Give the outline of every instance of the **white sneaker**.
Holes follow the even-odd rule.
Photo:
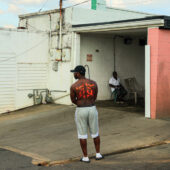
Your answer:
[[[104,158],[100,153],[96,153],[96,160],[100,160]]]
[[[80,159],[81,162],[90,163],[90,161],[88,157],[84,157]]]

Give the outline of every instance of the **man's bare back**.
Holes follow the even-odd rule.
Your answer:
[[[80,79],[75,83],[71,86],[71,94],[70,94],[72,102],[78,106],[79,107],[86,107],[91,106],[95,104],[95,101],[97,97],[98,90],[96,82],[93,81],[85,78],[81,79]]]

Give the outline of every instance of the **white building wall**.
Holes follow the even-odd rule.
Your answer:
[[[66,91],[64,92],[53,92],[52,94],[53,100],[54,98],[55,103],[62,104],[67,104],[67,105],[71,104],[70,95],[69,97],[70,92],[70,88],[72,80],[72,74],[70,73],[71,67],[71,63],[69,62],[65,62],[63,63],[59,62],[58,65],[58,70],[57,72],[53,71],[52,67],[53,63],[54,62],[50,62],[49,69],[49,84],[48,88],[51,90],[57,90]]]
[[[1,69],[0,78],[0,91],[3,93],[0,93],[0,113],[1,113],[18,109],[33,105],[33,99],[28,99],[28,93],[32,93],[33,89],[46,88],[48,87],[48,71],[49,49],[48,51],[49,38],[48,34],[42,33],[36,33],[17,30],[9,30],[0,30],[0,39],[3,43],[0,47],[0,71]]]
[[[67,104],[71,104],[69,96],[69,91],[73,78],[69,71],[75,64],[72,60],[76,56],[71,56],[74,54],[73,50],[71,27],[76,24],[83,24],[103,22],[116,21],[121,20],[138,18],[142,18],[150,15],[148,14],[120,9],[112,8],[108,8],[104,11],[99,10],[92,10],[79,8],[69,8],[63,11],[62,37],[62,49],[69,51],[70,55],[68,60],[63,62],[58,62],[58,71],[54,72],[52,69],[54,61],[55,63],[56,56],[51,54],[49,60],[49,83],[48,87],[52,90],[65,90],[68,92],[58,93],[53,93],[53,97],[56,98],[56,103]],[[108,86],[108,79],[111,77],[113,69],[113,39],[105,38],[100,40],[100,38],[95,39],[91,37],[91,41],[86,44],[86,40],[81,39],[81,48],[86,48],[90,51],[82,51],[81,58],[81,63],[85,63],[85,57],[83,62],[82,54],[86,57],[86,52],[94,54],[94,63],[87,62],[91,65],[91,71],[95,74],[91,73],[93,78],[97,78],[99,85],[100,90],[99,99],[110,99],[110,90]],[[20,22],[19,26],[25,27],[29,30],[34,30],[44,31],[48,32],[51,36],[51,42],[49,48],[49,50],[55,51],[59,49],[59,11],[54,10],[32,14],[22,15],[20,17]],[[100,72],[95,72],[96,65],[100,68]],[[95,52],[95,48],[101,48],[100,52],[98,53]],[[76,58],[76,64],[77,62],[80,59]],[[107,72],[105,75],[104,73],[107,68]],[[95,58],[99,56],[99,60]],[[102,63],[106,63],[107,60],[107,64],[105,65]],[[61,99],[57,99],[57,98],[63,97]],[[120,77],[122,74],[120,71]],[[107,89],[106,91],[103,89]],[[88,45],[91,44],[91,46]]]
[[[11,38],[9,32],[1,31],[0,32],[0,38],[1,42],[0,49],[0,113],[5,112],[3,111],[7,112],[15,109],[15,105],[16,101],[15,99],[16,89],[16,67],[16,60],[15,53],[11,48],[13,44],[10,41],[6,41],[6,37],[8,37],[8,40]]]
[[[60,15],[58,10],[58,12],[54,10],[53,10],[48,13],[45,12],[44,14],[31,16],[23,17],[20,18],[20,22],[19,26],[24,27],[28,30],[35,31],[35,30],[48,32],[50,36],[49,43],[49,49],[50,53],[49,60],[49,70],[48,89],[51,90],[57,90],[66,91],[64,92],[52,92],[52,96],[54,99],[56,103],[63,104],[71,104],[70,95],[69,97],[70,92],[70,88],[72,81],[72,77],[73,75],[69,72],[72,68],[71,59],[72,35],[72,33],[68,30],[71,26],[72,16],[72,8],[66,10],[63,14],[62,34],[62,51],[63,61],[58,61],[58,70],[56,71],[53,70],[53,64],[56,63],[56,59],[61,59],[59,45],[59,27]]]
[[[106,100],[110,99],[111,94],[108,82],[114,70],[113,43],[113,36],[104,36],[100,34],[96,35],[88,34],[81,34],[81,50],[80,54],[81,60],[81,64],[83,65],[87,64],[90,68],[90,72],[91,78],[97,82],[99,89],[98,100]],[[121,38],[117,38],[116,41],[116,70],[120,79],[122,84],[124,84],[124,79],[126,78],[135,77],[139,86],[143,88],[144,91],[144,46],[139,46],[138,43],[138,39],[140,38],[134,38],[133,44],[129,45],[125,45],[123,39]],[[87,54],[92,54],[92,62],[87,61]],[[95,51],[98,50],[98,52]]]
[[[79,63],[79,56],[73,56],[79,54],[77,47],[81,46],[80,63],[84,65],[87,64],[90,66],[91,78],[97,81],[99,88],[99,94],[98,99],[106,100],[110,98],[110,89],[108,85],[108,81],[111,76],[114,69],[113,50],[113,38],[108,36],[104,37],[99,35],[85,35],[81,36],[81,44],[74,43],[74,41],[79,42],[79,41],[72,39],[73,34],[71,31],[72,24],[82,24],[102,22],[113,21],[144,17],[146,14],[118,10],[114,9],[111,11],[97,11],[85,9],[73,8],[68,8],[63,14],[62,37],[62,49],[63,61],[58,61],[58,71],[53,71],[53,65],[60,56],[57,52],[59,45],[59,12],[56,10],[35,14],[31,14],[20,16],[20,21],[19,26],[27,28],[24,30],[0,30],[0,38],[2,43],[0,49],[0,60],[7,60],[0,64],[0,80],[1,78],[0,87],[0,113],[17,109],[33,105],[33,100],[27,97],[28,93],[32,93],[32,89],[47,88],[50,90],[62,90],[67,92],[56,93],[58,92],[51,93],[56,103],[65,104],[71,104],[69,95],[70,87],[73,81],[73,75],[69,72],[75,65],[75,63]],[[116,65],[117,71],[120,76],[121,80],[130,76],[135,76],[140,85],[144,86],[144,68],[143,66],[144,60],[142,47],[138,47],[137,45],[125,46],[118,38],[116,45],[120,46],[116,53]],[[87,62],[86,59],[87,54],[93,54],[93,62]],[[51,51],[56,52],[54,56]]]
[[[55,52],[59,50],[59,11],[55,10],[37,13],[33,14],[21,15],[20,20],[19,26],[24,27],[28,30],[35,31],[43,31],[47,32],[51,36],[49,40],[49,49],[50,53],[49,62],[49,66],[48,89],[53,90],[62,90],[67,92],[56,93],[58,92],[51,93],[54,99],[56,103],[65,104],[71,104],[69,95],[70,87],[73,81],[73,75],[69,72],[80,59],[76,58],[76,62],[73,61],[75,56],[70,56],[74,54],[74,46],[73,42],[71,29],[72,25],[77,24],[82,24],[102,22],[123,20],[127,19],[140,18],[147,16],[149,16],[149,14],[140,13],[131,11],[116,9],[111,9],[107,8],[107,11],[99,11],[86,9],[76,8],[69,8],[64,11],[63,15],[62,34],[62,47],[63,53],[67,51],[67,59],[58,62],[58,71],[53,71],[53,65],[56,59],[60,59],[60,54]],[[114,62],[113,59],[113,38],[104,37],[102,38],[99,37],[93,38],[89,36],[90,42],[86,43],[86,37],[81,38],[81,63],[87,64],[91,65],[91,72],[92,78],[97,79],[99,86],[99,99],[110,99],[110,90],[108,86],[108,81],[112,74]],[[92,62],[86,62],[84,56],[86,57],[87,53],[92,53],[94,61]],[[97,68],[100,68],[99,72],[94,71],[97,64]],[[100,47],[99,52],[95,52],[95,49],[99,49]],[[124,79],[122,76],[122,72],[120,70],[120,76]],[[86,49],[87,46],[88,51],[82,49]]]
[[[32,17],[24,18],[20,18],[19,27],[24,27],[31,31],[57,31],[59,28],[59,13],[51,13],[53,14],[41,15],[36,15]]]
[[[110,99],[110,89],[108,85],[109,78],[111,77],[114,68],[113,51],[113,39],[109,37],[101,37],[100,35],[96,35],[84,34],[85,35],[81,35],[81,49],[80,56],[81,58],[80,63],[83,65],[87,64],[90,68],[90,78],[96,81],[98,85],[99,92],[98,96],[98,100],[105,100]],[[86,59],[88,54],[91,54],[92,56],[92,62],[88,62]],[[96,52],[96,50],[99,50],[99,52]],[[88,77],[88,74],[86,74],[86,77]]]
[[[121,79],[124,80],[124,79],[133,77],[135,78],[137,82],[136,87],[140,94],[141,96],[142,94],[144,98],[145,80],[145,46],[140,46],[139,43],[139,37],[132,37],[132,44],[126,45],[128,44],[124,44],[124,40],[121,38],[117,38],[116,41],[116,70],[118,73]]]
[[[19,27],[24,27],[29,30],[36,31],[34,30],[41,31],[48,31],[57,32],[57,36],[58,34],[60,22],[60,14],[59,10],[52,10],[50,11],[42,12],[38,13],[22,15],[19,16],[20,21],[19,22]],[[71,26],[72,22],[72,14],[73,8],[69,8],[65,10],[64,11],[62,14],[63,21],[62,28],[62,32],[66,33]]]

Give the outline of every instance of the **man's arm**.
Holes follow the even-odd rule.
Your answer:
[[[71,86],[70,91],[70,96],[72,103],[76,104],[77,106],[77,100],[75,92],[73,88],[73,86]]]
[[[96,83],[96,86],[94,96],[94,100],[98,99],[97,98],[98,91],[98,87]]]
[[[110,84],[108,85],[111,87],[116,88],[117,86]]]

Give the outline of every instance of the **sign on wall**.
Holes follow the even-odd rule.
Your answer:
[[[92,61],[92,54],[87,54],[87,61]]]

